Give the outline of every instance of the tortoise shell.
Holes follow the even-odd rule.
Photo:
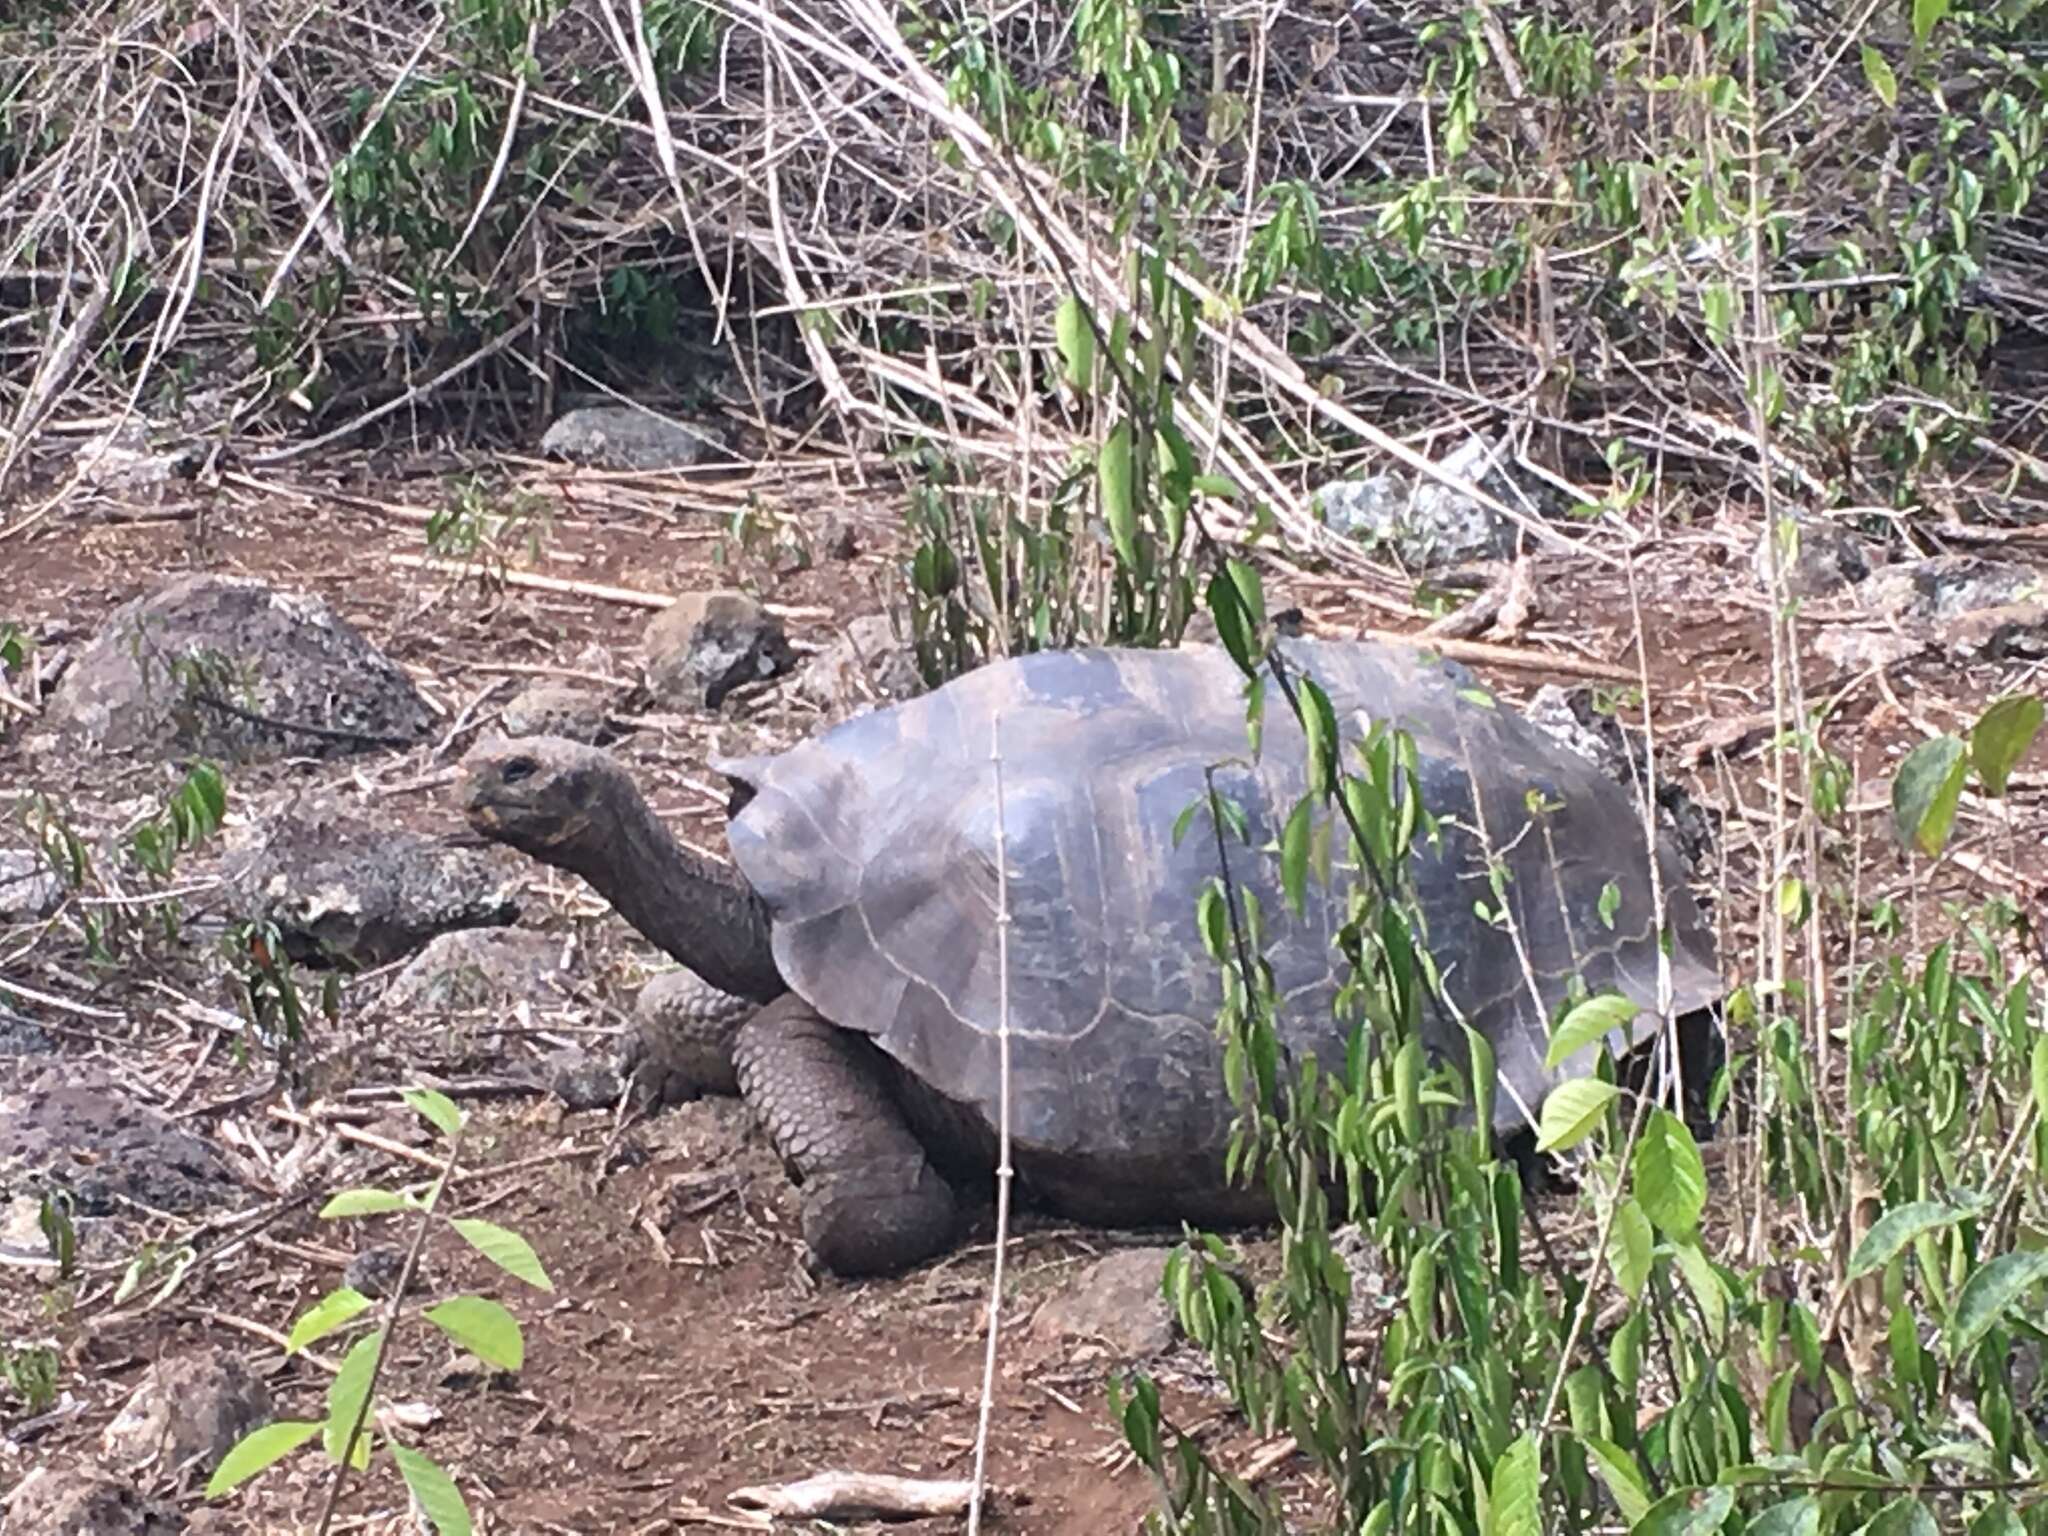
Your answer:
[[[1174,824],[1205,792],[1205,769],[1248,818],[1249,843],[1225,840],[1233,883],[1258,893],[1282,1039],[1340,1069],[1355,1021],[1336,1007],[1348,967],[1333,941],[1345,920],[1347,879],[1310,880],[1303,916],[1281,899],[1277,835],[1305,785],[1305,739],[1283,701],[1269,696],[1260,757],[1250,759],[1243,674],[1219,647],[1164,651],[1088,649],[1036,653],[988,665],[923,696],[855,718],[782,754],[713,765],[751,793],[728,827],[731,851],[772,917],[774,955],[784,980],[831,1021],[867,1035],[922,1083],[993,1125],[1000,1111],[996,748],[1000,747],[1008,880],[1012,1138],[1018,1149],[1074,1162],[1158,1167],[1225,1145],[1234,1113],[1224,1085],[1216,1026],[1222,983],[1196,926],[1199,890],[1220,869],[1217,841],[1204,815],[1175,846]],[[1294,640],[1283,654],[1329,693],[1348,752],[1369,720],[1404,729],[1415,739],[1425,807],[1442,822],[1434,848],[1418,837],[1411,868],[1432,954],[1459,1013],[1494,1045],[1500,1077],[1496,1117],[1503,1129],[1522,1125],[1556,1084],[1589,1071],[1593,1050],[1546,1071],[1547,1023],[1576,969],[1590,991],[1618,990],[1639,1004],[1638,1041],[1655,1029],[1659,950],[1641,814],[1628,791],[1485,696],[1467,669],[1408,647]],[[1674,849],[1659,841],[1676,1013],[1690,1013],[1721,996],[1714,949]],[[1498,906],[1473,829],[1482,808],[1526,955],[1474,905]],[[1462,1062],[1464,1038],[1441,1012],[1424,1010],[1424,1044]],[[1531,826],[1525,795],[1536,789],[1555,809]]]

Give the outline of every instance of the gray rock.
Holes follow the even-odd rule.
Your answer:
[[[0,1095],[0,1194],[37,1196],[54,1188],[69,1191],[78,1217],[106,1216],[128,1202],[175,1214],[194,1214],[217,1208],[237,1187],[236,1177],[215,1146],[177,1127],[160,1113],[137,1102],[105,1075],[68,1065],[52,1067],[16,1093]]]
[[[1854,533],[1824,521],[1793,518],[1791,533],[1765,528],[1753,552],[1752,569],[1759,586],[1769,593],[1772,539],[1779,538],[1777,555],[1786,592],[1793,597],[1816,597],[1839,591],[1864,580],[1872,569],[1869,545]]]
[[[550,1053],[540,1064],[540,1078],[547,1090],[573,1112],[610,1107],[618,1101],[622,1085],[620,1073],[615,1064],[579,1046],[571,1045]]]
[[[540,442],[543,453],[595,467],[628,471],[652,471],[730,459],[731,448],[710,428],[682,423],[631,405],[605,405],[576,408],[564,414],[549,427]]]
[[[1859,590],[1864,601],[1877,610],[1903,617],[1947,619],[1978,610],[2009,606],[2046,595],[2041,573],[2028,566],[1971,555],[1947,555],[1883,568],[1871,576]]]
[[[1172,1346],[1176,1321],[1162,1289],[1164,1266],[1170,1250],[1160,1247],[1120,1249],[1095,1261],[1043,1305],[1032,1321],[1032,1333],[1041,1340],[1102,1347],[1119,1358],[1134,1359],[1153,1355]]]
[[[540,735],[560,736],[590,744],[600,744],[615,734],[611,726],[609,697],[593,689],[560,683],[542,683],[527,688],[514,697],[501,712],[500,724],[505,734],[512,737]]]
[[[517,919],[521,872],[499,849],[446,844],[386,823],[329,794],[313,792],[282,808],[266,825],[231,828],[225,840],[224,876],[240,916],[276,923],[293,955],[369,967],[406,956],[437,935],[456,929],[505,925]]]
[[[524,998],[538,1000],[557,995],[549,980],[558,973],[562,947],[560,940],[530,929],[465,928],[435,936],[393,979],[382,1000],[387,1008],[429,1011],[453,1011],[486,1007]]]
[[[368,1248],[356,1254],[345,1268],[342,1283],[370,1299],[381,1299],[389,1296],[402,1276],[406,1251],[394,1246],[382,1245]]]
[[[84,483],[102,490],[135,491],[164,485],[175,479],[191,478],[204,460],[205,444],[190,438],[170,440],[161,445],[151,444],[148,424],[132,419],[121,427],[84,439],[72,460]]]
[[[276,1416],[269,1390],[240,1357],[214,1346],[163,1359],[150,1367],[101,1437],[105,1457],[133,1473],[151,1465],[169,1471],[191,1467],[208,1474],[239,1439]]]
[[[1940,638],[1945,647],[1962,658],[1998,661],[2037,661],[2048,655],[2048,601],[2023,601],[1967,611],[1945,624]]]
[[[795,658],[779,622],[748,595],[731,591],[685,594],[653,617],[644,632],[643,647],[647,689],[666,706],[680,709],[717,708],[732,688],[789,671]]]
[[[1513,550],[1515,527],[1509,520],[1435,480],[1390,470],[1359,479],[1328,483],[1317,490],[1312,501],[1323,521],[1334,531],[1365,544],[1386,544],[1411,568],[1424,570],[1464,561],[1502,556]],[[1442,468],[1474,483],[1505,504],[1539,512],[1541,507],[1497,466],[1500,445],[1474,437],[1439,461]]]
[[[0,848],[0,923],[38,921],[55,911],[63,896],[63,886],[47,860],[33,849]]]
[[[898,638],[887,615],[864,615],[851,620],[842,634],[807,661],[796,687],[799,695],[833,716],[847,715],[877,704],[908,699],[924,691],[925,686],[912,643]]]
[[[257,581],[202,574],[182,578],[118,609],[65,674],[48,705],[48,720],[59,734],[113,751],[200,752],[217,757],[246,759],[281,754],[336,756],[384,743],[411,743],[427,730],[430,712],[408,677],[318,597],[275,591]],[[205,673],[198,686],[176,671],[185,662]],[[254,721],[222,705],[263,717]]]
[[[130,1478],[115,1478],[88,1468],[56,1468],[45,1466],[33,1469],[5,1500],[7,1536],[175,1536],[186,1529],[185,1520],[172,1502],[145,1497]]]

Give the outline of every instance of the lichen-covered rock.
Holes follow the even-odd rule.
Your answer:
[[[1032,1321],[1032,1332],[1041,1341],[1059,1341],[1107,1351],[1120,1359],[1137,1359],[1159,1353],[1174,1343],[1175,1319],[1161,1287],[1168,1250],[1159,1246],[1117,1250],[1093,1262],[1044,1304]]]
[[[549,426],[540,443],[544,454],[600,468],[629,471],[655,471],[729,459],[732,450],[710,428],[678,422],[632,405],[601,405],[571,409]]]
[[[716,709],[733,687],[785,673],[794,664],[794,654],[778,620],[747,595],[732,590],[685,594],[650,620],[642,640],[648,691],[669,708]]]
[[[1845,589],[1867,578],[1872,568],[1869,545],[1854,533],[1826,522],[1809,519],[1794,519],[1794,532],[1788,536],[1780,529],[1766,528],[1759,538],[1752,557],[1752,570],[1759,585],[1767,592],[1771,589],[1772,541],[1777,540],[1776,557],[1787,594],[1794,597],[1818,597]]]
[[[623,1084],[617,1065],[603,1056],[578,1045],[569,1045],[550,1053],[539,1065],[538,1077],[543,1086],[570,1110],[581,1111],[607,1107],[616,1103]]]
[[[63,888],[48,860],[35,850],[27,848],[0,848],[0,923],[41,920],[55,910],[63,895]]]
[[[107,1075],[69,1064],[52,1066],[17,1092],[0,1095],[0,1194],[34,1196],[58,1187],[69,1192],[77,1217],[97,1217],[134,1205],[177,1214],[192,1214],[217,1208],[237,1186],[235,1175],[215,1146],[175,1125],[156,1110],[138,1103]]]
[[[240,1357],[216,1346],[159,1360],[148,1369],[102,1437],[102,1450],[110,1461],[132,1472],[153,1466],[166,1471],[192,1466],[201,1474],[209,1473],[238,1440],[276,1415],[269,1390]]]
[[[59,1468],[45,1466],[34,1468],[4,1501],[6,1536],[175,1536],[187,1528],[183,1517],[172,1502],[145,1497],[131,1477],[115,1478],[88,1468]]]
[[[1860,596],[1874,609],[1905,617],[1951,619],[1966,613],[2041,599],[2048,591],[2041,573],[2029,566],[1970,555],[1946,555],[1882,568],[1861,585]]]
[[[540,735],[560,736],[590,744],[600,744],[613,735],[608,698],[594,689],[559,683],[542,683],[524,689],[505,706],[499,719],[503,733],[512,737]]]
[[[443,843],[386,823],[338,797],[310,791],[260,823],[230,829],[225,840],[224,874],[239,916],[276,923],[293,955],[368,968],[409,955],[435,936],[453,930],[510,924],[518,916],[519,873],[502,850]]]
[[[424,733],[431,719],[426,705],[407,675],[319,597],[275,590],[254,580],[198,573],[181,578],[118,609],[64,675],[49,703],[48,720],[59,734],[112,751],[199,752],[218,757],[247,759],[278,754],[336,756],[382,744],[408,744]]]
[[[1426,570],[1462,561],[1503,556],[1513,549],[1515,524],[1472,498],[1433,479],[1391,469],[1359,479],[1332,482],[1317,489],[1312,502],[1328,528],[1364,544],[1387,544],[1409,568]],[[1500,469],[1501,446],[1475,436],[1441,459],[1441,468],[1475,484],[1505,505],[1538,511],[1541,507]]]
[[[834,717],[846,715],[870,706],[910,698],[925,689],[912,644],[898,638],[888,616],[876,614],[854,618],[839,637],[815,654],[806,664],[796,686],[799,695]]]
[[[556,996],[549,979],[558,972],[562,949],[561,940],[531,929],[467,928],[441,934],[431,940],[393,979],[382,1000],[387,1008],[423,1011],[451,1011],[481,1008],[523,999],[539,1001]]]

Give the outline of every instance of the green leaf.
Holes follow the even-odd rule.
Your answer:
[[[1916,1495],[1905,1494],[1888,1504],[1861,1529],[1861,1536],[1940,1536],[1939,1527]]]
[[[1623,1517],[1633,1527],[1650,1509],[1648,1486],[1633,1456],[1617,1445],[1596,1436],[1581,1434],[1578,1439],[1592,1456],[1596,1472],[1614,1500]]]
[[[1881,52],[1866,43],[1861,49],[1861,62],[1866,81],[1887,108],[1896,107],[1897,83],[1891,67]]]
[[[1057,344],[1065,366],[1064,376],[1068,384],[1085,398],[1092,391],[1095,369],[1095,333],[1079,297],[1069,294],[1057,308],[1055,320]]]
[[[374,1305],[369,1299],[350,1287],[342,1286],[331,1292],[296,1320],[288,1337],[286,1351],[288,1355],[305,1348],[332,1333]]]
[[[400,1193],[369,1187],[340,1191],[330,1198],[318,1213],[323,1220],[403,1211],[414,1208],[412,1202]]]
[[[1811,1495],[1802,1495],[1767,1507],[1756,1515],[1745,1528],[1745,1536],[1820,1536],[1822,1508],[1818,1499]]]
[[[1702,313],[1711,340],[1715,346],[1725,345],[1733,332],[1736,309],[1735,293],[1731,285],[1723,283],[1711,283],[1701,289]]]
[[[1653,1505],[1631,1529],[1631,1536],[1708,1536],[1719,1531],[1734,1508],[1736,1492],[1728,1487],[1677,1489]]]
[[[1972,1213],[1968,1210],[1939,1202],[1924,1201],[1910,1203],[1886,1212],[1868,1231],[1852,1255],[1846,1277],[1852,1281],[1882,1268],[1919,1237],[1956,1223]]]
[[[2001,1497],[1994,1501],[1969,1527],[1969,1536],[2025,1536],[2024,1526],[2008,1501]]]
[[[433,1089],[408,1089],[401,1092],[404,1101],[445,1136],[452,1138],[458,1134],[463,1124],[462,1112],[451,1099]]]
[[[453,1480],[436,1462],[419,1452],[392,1441],[390,1450],[404,1480],[414,1499],[440,1536],[470,1536],[472,1529],[470,1513]]]
[[[1916,43],[1925,46],[1935,26],[1950,13],[1950,0],[1914,0],[1912,18],[1912,24]]]
[[[1651,1111],[1635,1152],[1634,1177],[1636,1193],[1650,1219],[1664,1235],[1680,1243],[1694,1238],[1707,1193],[1704,1165],[1692,1136],[1681,1119],[1667,1110],[1660,1108]]]
[[[1132,476],[1132,435],[1128,420],[1118,423],[1100,449],[1098,460],[1098,480],[1101,505],[1118,559],[1127,571],[1135,576],[1139,569],[1137,543],[1137,517]]]
[[[2048,1031],[2038,1036],[2033,1047],[2030,1071],[2032,1090],[2038,1117],[2043,1124],[2048,1124]]]
[[[1545,1099],[1540,1116],[1538,1151],[1564,1150],[1581,1142],[1596,1128],[1607,1107],[1618,1096],[1618,1089],[1611,1083],[1589,1078],[1564,1083]]]
[[[1634,1002],[1618,993],[1604,993],[1585,1000],[1569,1011],[1559,1024],[1547,1050],[1544,1064],[1547,1069],[1554,1069],[1581,1049],[1598,1041],[1614,1030],[1625,1028],[1641,1010]]]
[[[1910,752],[1900,766],[1892,787],[1892,806],[1895,829],[1901,842],[1918,848],[1929,857],[1938,856],[1952,827],[1964,783],[1967,747],[1955,736],[1942,736],[1922,743]]]
[[[1540,1447],[1534,1432],[1525,1433],[1496,1460],[1490,1484],[1490,1499],[1485,1528],[1486,1536],[1543,1536],[1539,1495],[1541,1483]]]
[[[322,1426],[319,1422],[280,1420],[257,1428],[242,1438],[224,1455],[208,1481],[205,1494],[211,1498],[227,1493],[299,1448],[320,1433]]]
[[[1638,1201],[1632,1197],[1624,1197],[1617,1208],[1609,1232],[1606,1253],[1617,1282],[1631,1301],[1639,1300],[1649,1275],[1654,1253],[1654,1234],[1649,1220]]]
[[[490,1299],[464,1295],[452,1297],[426,1310],[424,1315],[456,1343],[499,1370],[516,1371],[522,1367],[524,1356],[523,1334],[509,1309]]]
[[[1975,724],[1970,737],[1970,758],[1987,794],[1996,799],[2004,795],[2013,768],[2031,746],[2043,723],[2044,711],[2042,700],[2035,695],[2009,695],[1992,703]]]
[[[1725,1345],[1728,1297],[1719,1277],[1703,1251],[1696,1242],[1687,1241],[1674,1244],[1674,1252],[1678,1267],[1704,1314],[1709,1342],[1717,1352]]]
[[[348,1435],[356,1423],[367,1397],[379,1347],[387,1330],[379,1329],[357,1340],[345,1356],[327,1391],[328,1416],[323,1426],[323,1444],[330,1459],[338,1461],[342,1459]],[[369,1415],[363,1415],[362,1432],[357,1440],[351,1463],[359,1467],[367,1463],[371,1423]]]
[[[2010,1308],[2037,1285],[2048,1280],[2048,1250],[2004,1254],[1979,1267],[1963,1285],[1955,1305],[1953,1355],[1959,1358],[1975,1347],[1990,1329],[1998,1324]]]
[[[494,1263],[516,1277],[541,1290],[551,1291],[555,1288],[531,1246],[516,1233],[480,1218],[455,1219],[451,1224],[458,1233]]]
[[[1297,802],[1284,827],[1280,847],[1283,890],[1289,907],[1298,918],[1304,913],[1312,824],[1312,797],[1304,796]]]

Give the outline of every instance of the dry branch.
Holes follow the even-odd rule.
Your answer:
[[[727,1500],[735,1507],[784,1519],[908,1519],[963,1516],[967,1511],[974,1492],[971,1481],[919,1479],[850,1471],[826,1471],[788,1484],[745,1487],[732,1491]]]

